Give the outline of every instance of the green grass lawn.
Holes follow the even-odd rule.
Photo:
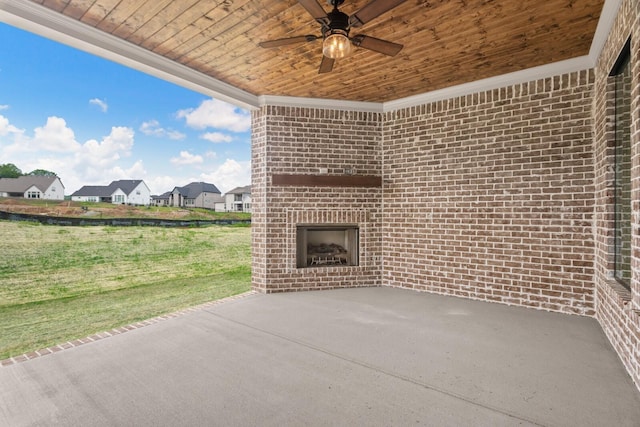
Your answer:
[[[202,303],[250,290],[250,228],[213,226],[196,228],[125,227],[65,227],[16,222],[0,221],[0,360]]]

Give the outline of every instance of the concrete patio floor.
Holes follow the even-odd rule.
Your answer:
[[[0,426],[64,425],[83,426],[258,426],[373,425],[390,426],[421,425],[444,426],[640,426],[640,395],[594,319],[539,311],[390,288],[363,288],[268,295],[256,294],[219,304],[139,329],[43,357],[0,368]]]

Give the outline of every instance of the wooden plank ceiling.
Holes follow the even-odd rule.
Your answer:
[[[290,96],[377,102],[389,101],[588,54],[604,0],[409,0],[361,27],[351,29],[351,35],[363,34],[403,44],[405,48],[394,58],[357,47],[349,57],[337,61],[331,73],[317,74],[322,55],[321,40],[265,50],[257,45],[262,41],[308,34],[320,35],[320,26],[296,0],[32,0],[60,13],[164,56],[255,95]],[[367,4],[370,0],[345,0],[340,10],[350,15]],[[325,0],[320,0],[326,11],[331,10]]]

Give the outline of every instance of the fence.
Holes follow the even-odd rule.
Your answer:
[[[48,225],[73,226],[146,226],[169,227],[198,227],[208,225],[223,225],[250,224],[252,220],[219,219],[221,220],[179,220],[148,218],[80,218],[56,217],[41,215],[15,213],[0,211],[0,219],[4,220],[32,222]]]

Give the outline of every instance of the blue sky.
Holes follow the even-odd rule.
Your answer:
[[[155,195],[193,181],[203,181],[215,184],[223,193],[235,187],[250,184],[250,115],[247,111],[112,62],[7,25],[0,23],[0,144],[0,164],[13,163],[25,173],[35,169],[46,169],[57,173],[65,186],[65,194],[69,195],[84,185],[105,185],[115,179],[143,179]]]

